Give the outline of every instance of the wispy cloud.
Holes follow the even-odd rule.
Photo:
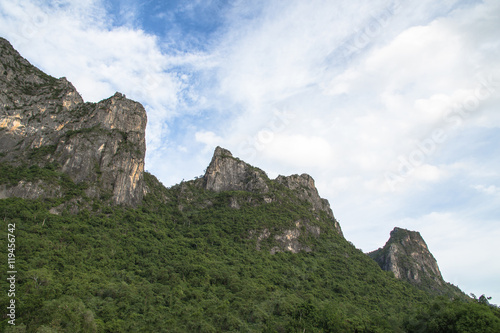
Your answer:
[[[500,188],[494,185],[488,185],[490,186],[482,185],[474,185],[473,188],[480,192],[490,195],[499,195],[500,193]]]

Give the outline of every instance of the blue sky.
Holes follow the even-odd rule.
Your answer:
[[[217,144],[230,149],[234,155],[264,170],[271,176],[307,173],[312,175],[321,195],[328,199],[347,239],[366,252],[383,246],[394,226],[420,231],[438,262],[446,280],[460,286],[465,292],[493,296],[493,302],[500,304],[500,262],[497,242],[500,237],[500,62],[500,2],[495,0],[475,1],[446,0],[306,1],[75,1],[0,0],[0,34],[9,40],[20,53],[36,66],[56,77],[66,76],[87,101],[99,101],[119,91],[142,103],[148,111],[146,168],[168,186],[202,175]]]

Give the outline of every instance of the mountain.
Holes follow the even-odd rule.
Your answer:
[[[0,83],[2,111],[0,122],[0,161],[16,167],[11,173],[21,173],[28,167],[46,168],[46,172],[57,170],[68,176],[75,184],[84,186],[83,192],[87,197],[109,200],[115,204],[136,205],[140,203],[143,196],[143,176],[145,149],[146,112],[140,104],[125,98],[122,94],[117,93],[113,96],[98,103],[85,103],[72,84],[64,78],[56,79],[40,71],[19,55],[5,39],[0,39]],[[0,197],[4,198],[13,196],[26,198],[55,197],[64,195],[65,189],[60,179],[39,178],[26,181],[19,179],[9,179],[19,181],[15,186],[3,187],[0,191]]]
[[[500,310],[488,305],[486,296],[479,299],[436,297],[434,290],[424,291],[421,285],[394,278],[396,274],[382,270],[376,262],[345,239],[328,201],[320,197],[312,177],[306,174],[269,178],[264,171],[234,157],[230,151],[217,146],[204,176],[166,188],[155,176],[144,171],[146,113],[142,106],[118,93],[98,103],[85,103],[68,80],[53,78],[37,69],[19,55],[6,40],[0,40],[0,214],[4,227],[0,228],[0,252],[8,261],[0,283],[1,290],[0,307],[8,310],[0,318],[0,331],[7,332],[421,332],[500,332]],[[430,260],[430,252],[422,254],[422,243],[412,234],[396,231],[390,267],[398,267],[399,276],[419,277],[424,282],[428,271],[440,282],[431,265],[403,265],[403,259]]]
[[[281,195],[285,190],[293,192],[297,199],[304,201],[310,204],[316,220],[320,219],[319,214],[325,214],[339,234],[342,235],[341,227],[335,218],[329,204],[328,200],[321,198],[315,186],[314,179],[307,174],[286,176],[279,176],[274,180],[270,180],[265,172],[242,161],[237,158],[234,158],[231,152],[221,147],[217,147],[214,152],[213,158],[204,175],[204,188],[215,192],[230,191],[245,191],[264,195],[264,200],[267,204],[281,200]],[[236,208],[239,206],[237,199],[232,199],[232,206]]]
[[[445,282],[440,271],[436,260],[428,248],[424,240],[421,236],[419,232],[408,230],[396,227],[391,231],[389,239],[383,247],[369,253],[368,256],[375,260],[383,270],[393,272],[396,278],[407,281],[426,291],[442,294],[456,295],[460,296],[461,293],[459,289]]]

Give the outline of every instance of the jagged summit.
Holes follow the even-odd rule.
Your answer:
[[[412,280],[416,288],[381,270],[377,263],[345,239],[327,200],[321,198],[313,178],[304,173],[270,179],[265,172],[237,158],[227,149],[217,147],[204,175],[166,188],[154,175],[143,171],[145,147],[144,134],[146,115],[143,107],[118,93],[98,103],[86,103],[67,79],[50,77],[29,64],[4,40],[0,39],[0,204],[5,227],[1,236],[9,240],[9,255],[15,252],[16,261],[8,264],[21,273],[3,280],[2,289],[16,284],[16,297],[0,298],[12,321],[0,320],[0,331],[24,330],[35,331],[136,332],[183,331],[232,332],[313,332],[397,331],[422,332],[436,326],[478,331],[500,332],[499,310],[488,306],[484,295],[476,302],[443,302],[419,289],[456,298],[458,293],[443,281],[436,262],[419,233],[395,227],[386,246],[370,254],[383,266],[399,278]]]
[[[215,150],[210,164],[208,167],[204,176],[205,188],[216,192],[239,190],[244,191],[265,193],[269,191],[268,183],[269,179],[263,171],[248,164],[234,157],[229,150],[217,146]]]
[[[286,176],[279,175],[275,180],[277,182],[292,190],[298,191],[298,194],[301,199],[308,201],[312,204],[313,208],[317,210],[326,212],[328,216],[333,217],[333,212],[330,207],[328,200],[320,197],[313,178],[309,175],[304,173],[300,175],[294,174],[296,175]]]
[[[269,195],[265,198],[269,202],[275,200],[270,192],[271,188],[278,186],[282,186],[294,192],[298,199],[305,201],[310,203],[313,211],[326,213],[328,217],[334,221],[335,229],[342,235],[341,227],[334,217],[333,212],[327,200],[320,197],[313,178],[307,174],[284,176],[280,175],[276,179],[271,180],[264,171],[234,157],[230,151],[219,146],[216,147],[211,161],[203,178],[205,189],[217,192],[228,191],[245,191]]]
[[[428,289],[436,291],[442,290],[446,284],[443,279],[436,260],[429,250],[424,240],[419,232],[409,230],[397,227],[390,232],[390,237],[384,247],[367,254],[376,261],[383,270],[392,271],[396,278],[408,281],[424,289]]]
[[[33,66],[16,51],[7,40],[0,38],[0,161],[16,167],[27,166],[36,166],[64,173],[83,188],[87,197],[108,200],[115,204],[135,205],[141,202],[144,193],[143,184],[143,172],[144,168],[146,113],[142,105],[126,98],[119,93],[98,103],[85,103],[72,84],[64,78],[57,79],[46,74]],[[0,186],[0,198],[16,196],[26,198],[57,197],[62,195],[60,181],[43,179],[35,175],[36,179]]]
[[[225,156],[229,157],[233,157],[232,153],[228,150],[219,146],[217,146],[214,151],[213,157],[221,157]]]

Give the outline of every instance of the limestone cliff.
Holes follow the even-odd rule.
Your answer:
[[[264,193],[270,191],[266,181],[270,181],[267,176],[263,171],[248,164],[232,156],[231,152],[220,147],[216,147],[212,160],[206,171],[204,176],[205,184],[205,188],[216,192],[238,190],[253,192],[255,191]]]
[[[407,281],[424,289],[438,291],[444,288],[446,284],[443,279],[436,260],[431,253],[419,232],[404,229],[396,227],[390,234],[390,238],[387,242],[384,247],[367,254],[378,263],[380,267],[384,270],[393,272],[396,278]]]
[[[287,176],[279,176],[273,180],[268,178],[265,172],[234,157],[230,151],[218,146],[214,152],[212,159],[203,178],[197,181],[204,189],[216,192],[233,191],[241,191],[259,195],[263,198],[258,200],[254,197],[233,196],[229,198],[229,207],[237,209],[245,202],[255,202],[255,204],[282,204],[294,202],[297,207],[305,205],[316,221],[323,219],[328,220],[328,228],[332,228],[343,237],[339,223],[335,218],[327,200],[320,197],[312,177],[306,174]],[[271,253],[282,251],[290,251],[295,253],[301,251],[312,251],[309,247],[300,243],[299,238],[305,234],[317,237],[321,234],[321,229],[308,219],[291,221],[289,228],[275,230],[272,235],[268,228],[258,232],[252,230],[251,235],[256,236],[258,249],[260,242],[266,239],[274,239],[276,245],[271,249]]]
[[[328,216],[334,220],[336,230],[342,235],[341,227],[337,220],[335,220],[334,216],[329,204],[328,200],[320,197],[313,178],[307,174],[303,174],[299,175],[284,176],[280,175],[274,180],[278,183],[283,185],[291,190],[296,192],[299,198],[308,202],[312,205],[313,210],[320,212],[320,211],[325,212]]]
[[[76,183],[87,183],[85,194],[91,198],[110,199],[113,204],[137,205],[143,198],[143,172],[144,168],[146,113],[142,105],[126,98],[120,93],[98,103],[85,103],[72,84],[64,78],[56,79],[42,72],[32,65],[15,51],[8,41],[0,39],[0,163],[21,166],[37,165],[41,167],[51,165],[66,174]],[[2,185],[0,197],[15,196],[29,198],[57,196],[57,189],[39,181],[35,183],[20,183],[14,186]]]

